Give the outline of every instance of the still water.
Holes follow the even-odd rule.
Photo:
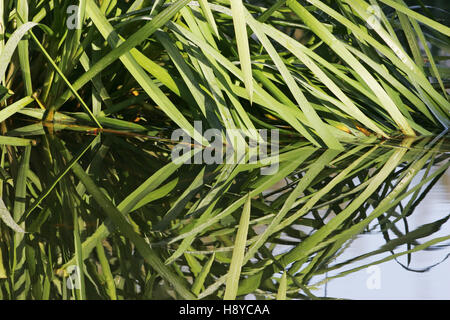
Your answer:
[[[413,254],[409,268],[423,272],[408,271],[395,261],[389,261],[380,265],[378,270],[363,270],[329,281],[327,286],[322,288],[323,294],[332,297],[339,297],[351,299],[450,299],[450,259],[444,260],[450,252],[450,247],[445,247],[439,250],[420,251]],[[408,222],[410,223],[410,229],[415,229],[422,225],[442,218],[450,213],[450,172],[447,171],[418,206]],[[380,232],[368,235],[360,235],[336,261],[344,261],[358,255],[377,249],[385,243]],[[435,237],[444,236],[450,234],[450,223],[445,223],[440,230],[431,237],[421,238],[420,243]],[[379,285],[371,285],[371,279],[377,272],[380,277]],[[399,258],[400,262],[405,265],[406,261],[404,256]],[[413,184],[418,182],[421,178],[417,177],[413,180]],[[428,270],[422,271],[442,261],[444,261]],[[327,276],[332,276],[331,271]],[[449,241],[445,244],[450,245]]]

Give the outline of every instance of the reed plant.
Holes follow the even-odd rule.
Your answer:
[[[450,235],[435,236],[449,216],[409,231],[408,218],[449,166],[447,130],[450,124],[448,12],[418,0],[280,0],[276,1],[216,0],[137,0],[131,1],[97,0],[0,0],[0,146],[0,299],[240,299],[251,293],[261,299],[288,298],[319,299],[317,277],[330,271],[343,270],[337,277],[404,256],[408,267],[416,251],[447,247]],[[200,121],[205,129],[234,130],[276,129],[280,131],[279,170],[270,176],[259,175],[262,164],[180,164],[171,160],[173,129],[182,128],[195,139],[194,121]],[[386,243],[381,248],[339,263],[333,263],[355,236],[378,231]],[[289,249],[280,253],[280,245]]]

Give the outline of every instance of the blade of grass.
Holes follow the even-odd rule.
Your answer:
[[[19,59],[20,63],[20,67],[25,85],[25,91],[26,95],[31,96],[33,93],[30,68],[29,43],[27,39],[24,39],[19,42],[18,47]],[[23,21],[28,22],[28,2],[25,0],[16,0],[16,5],[18,17],[22,18],[17,20],[17,27],[19,28],[23,25]]]
[[[224,300],[235,300],[239,285],[239,281],[242,268],[249,225],[251,206],[251,201],[250,194],[248,194],[241,216],[239,225],[234,246],[234,248],[230,265],[227,275],[226,287],[224,295]]]
[[[283,272],[282,276],[280,280],[279,287],[276,298],[278,300],[286,300],[287,284],[287,279],[286,272]]]
[[[283,6],[286,2],[286,0],[279,0],[274,4],[273,4],[270,8],[266,10],[259,16],[257,20],[262,23],[263,23],[276,11]]]
[[[199,3],[202,10],[204,14],[207,21],[211,27],[217,37],[220,37],[219,34],[217,26],[207,0],[199,0]]]
[[[32,22],[24,23],[18,28],[14,32],[9,39],[1,52],[0,59],[0,79],[4,79],[7,68],[10,63],[15,50],[26,33],[32,28],[39,24]]]
[[[210,271],[212,265],[215,259],[215,253],[213,253],[206,263],[205,263],[197,277],[196,277],[192,287],[192,292],[196,295],[198,296]]]
[[[367,34],[362,34],[366,40],[378,50],[381,52],[393,62],[397,60],[396,66],[403,69],[408,76],[410,81],[417,89],[420,93],[430,109],[445,128],[449,126],[450,121],[448,118],[448,110],[450,110],[450,102],[447,100],[434,89],[425,75],[407,54],[401,45],[394,40],[380,25],[370,19],[369,14],[367,10],[368,4],[361,0],[355,0],[352,4],[352,8],[360,15],[362,19],[367,20],[370,25],[388,46],[384,46],[379,43],[372,37],[367,37]],[[432,101],[427,101],[427,95],[430,94],[437,104]],[[353,27],[351,31],[360,33],[361,30],[356,31]],[[420,92],[425,89],[426,93]],[[316,0],[307,0],[312,1],[316,2]]]
[[[31,97],[25,97],[21,99],[8,106],[0,111],[0,122],[4,121],[10,117],[18,111],[30,104],[30,103],[34,101],[35,100]]]
[[[244,83],[248,93],[250,103],[252,103],[253,91],[253,82],[251,61],[250,54],[249,44],[249,40],[247,36],[246,19],[246,10],[241,0],[230,0],[236,41],[238,50],[239,59],[243,76]]]
[[[277,101],[268,93],[258,85],[254,85],[254,90],[256,94],[254,98],[263,106],[281,115],[283,119],[291,125],[300,133],[317,146],[321,146],[306,130],[301,123],[309,124],[302,111],[294,106],[291,108]],[[242,71],[238,68],[230,61],[219,52],[197,36],[186,29],[180,27],[176,24],[168,22],[167,26],[176,32],[184,36],[188,39],[193,42],[217,60],[222,65],[239,79],[243,79]],[[233,92],[238,96],[244,97],[245,99],[249,100],[248,92],[245,89],[235,85],[232,85]],[[271,103],[267,103],[268,100]]]
[[[36,144],[36,142],[35,140],[20,138],[16,137],[2,136],[0,134],[0,145],[20,146],[27,146]]]
[[[432,52],[431,54],[430,49],[421,28],[418,22],[410,17],[410,21],[425,51],[427,57],[431,66],[432,71],[438,82],[443,92],[443,94],[448,100],[448,95],[437,67]],[[398,2],[404,5],[405,5],[404,1],[402,0],[398,0]]]

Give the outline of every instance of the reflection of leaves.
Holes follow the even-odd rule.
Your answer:
[[[7,226],[8,226],[15,231],[21,233],[25,233],[25,232],[14,220],[11,215],[9,211],[6,207],[4,203],[3,199],[0,198],[0,217]]]
[[[337,269],[355,262],[361,260],[365,259],[371,256],[377,255],[388,251],[392,251],[398,247],[405,244],[411,243],[416,240],[422,238],[429,236],[436,232],[440,230],[441,226],[450,218],[450,214],[448,216],[442,219],[436,221],[419,227],[415,230],[408,233],[398,238],[391,240],[382,246],[378,249],[366,254],[362,255],[356,257],[346,261],[338,264],[332,267],[333,270]]]
[[[239,296],[245,295],[251,293],[252,293],[257,289],[259,288],[262,279],[263,273],[263,271],[261,271],[244,279],[240,282],[239,287],[237,294]]]
[[[243,263],[248,231],[249,226],[251,203],[251,199],[248,194],[240,220],[236,237],[232,258],[230,264],[229,272],[227,274],[227,280],[225,293],[224,295],[224,299],[229,300],[234,300],[238,291],[239,285],[239,279],[241,274],[241,270]]]
[[[420,226],[416,230],[408,232],[407,234],[400,237],[392,240],[382,246],[379,250],[387,251],[388,250],[390,251],[403,244],[407,243],[411,243],[415,240],[426,237],[440,230],[441,226],[450,218],[450,214],[444,218],[431,223]]]
[[[279,171],[273,175],[261,176],[259,164],[200,166],[175,165],[168,159],[167,144],[114,136],[102,141],[102,136],[95,138],[96,148],[87,148],[78,135],[72,136],[65,149],[53,138],[48,141],[49,150],[54,159],[51,177],[32,159],[30,169],[36,172],[29,184],[31,209],[38,198],[40,204],[24,219],[27,225],[38,231],[34,234],[40,242],[63,248],[70,253],[69,259],[52,263],[52,269],[63,269],[76,263],[76,254],[83,257],[91,281],[98,289],[103,286],[95,279],[97,256],[92,251],[101,243],[106,249],[101,264],[110,263],[111,278],[135,279],[148,299],[162,290],[169,290],[168,282],[177,284],[178,295],[189,296],[190,289],[198,298],[223,298],[227,276],[231,275],[240,282],[232,288],[239,298],[253,293],[258,298],[288,298],[315,299],[317,284],[311,285],[312,277],[331,271],[351,267],[351,273],[373,264],[391,260],[426,249],[446,241],[448,237],[435,238],[421,244],[419,240],[436,234],[449,217],[433,221],[403,235],[398,225],[411,217],[416,203],[430,191],[429,186],[449,167],[448,156],[442,152],[443,141],[426,138],[405,141],[398,146],[365,144],[354,146],[348,145],[346,151],[324,150],[300,143],[280,147]],[[337,264],[332,265],[355,236],[376,228],[393,234],[384,246]],[[80,224],[84,226],[80,237],[83,243],[76,253],[72,248],[73,218],[58,214],[68,207],[78,208]],[[352,266],[379,254],[385,254],[406,244],[408,249],[356,268]],[[231,258],[238,248],[243,256],[241,266],[230,273]],[[146,270],[155,267],[160,271],[171,270],[165,276],[164,285],[158,284],[160,275]],[[240,222],[248,227],[247,237],[236,240]],[[66,155],[70,149],[78,161],[71,162],[61,157],[61,151]],[[106,219],[98,212],[106,212],[106,206],[117,213]],[[133,288],[123,288],[128,296],[140,296]],[[246,202],[249,216],[242,222],[242,208]],[[79,186],[77,176],[88,182],[89,188]],[[426,172],[415,186],[410,182],[422,172]],[[93,290],[86,284],[86,296],[94,296]],[[34,187],[36,178],[42,182],[38,192]],[[149,244],[158,260],[153,259],[147,249]],[[111,285],[104,297],[114,296]],[[70,190],[76,196],[60,198]],[[125,218],[117,225],[119,211]],[[350,272],[345,270],[337,275],[344,276]],[[77,177],[71,171],[76,165]],[[401,206],[406,198],[409,205]]]

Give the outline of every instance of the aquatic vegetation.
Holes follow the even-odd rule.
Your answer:
[[[447,248],[450,236],[432,237],[448,221],[448,216],[410,231],[408,221],[417,206],[450,166],[447,130],[450,122],[448,91],[448,55],[450,28],[444,24],[449,13],[402,0],[278,1],[207,0],[147,1],[79,1],[77,7],[70,1],[37,1],[33,7],[26,1],[0,1],[0,65],[1,93],[0,243],[0,299],[236,299],[251,293],[261,299],[318,299],[316,276],[342,269],[336,278],[404,255],[409,262],[416,251]],[[277,129],[279,136],[276,173],[261,176],[262,163],[183,164],[172,161],[171,152],[178,142],[171,139],[172,132],[181,127],[202,149],[208,142],[198,138],[195,121],[224,133],[233,130]],[[378,249],[339,263],[333,262],[356,236],[378,231],[386,243]],[[186,159],[196,155],[194,147]]]

